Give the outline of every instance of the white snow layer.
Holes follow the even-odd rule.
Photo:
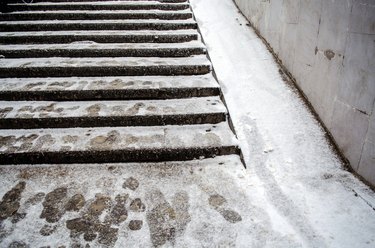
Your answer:
[[[299,97],[294,88],[284,82],[278,70],[278,66],[264,44],[257,36],[231,0],[191,0],[192,7],[224,94],[240,142],[247,166],[248,188],[243,188],[244,194],[250,194],[257,199],[250,203],[267,211],[274,230],[267,230],[270,235],[275,232],[281,233],[305,247],[375,247],[375,193],[344,168],[326,138],[322,128]],[[257,221],[256,215],[253,221]]]

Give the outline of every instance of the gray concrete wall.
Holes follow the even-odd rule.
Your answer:
[[[235,0],[236,4],[252,24],[269,43],[288,70],[295,78],[299,86],[307,97],[326,126],[333,136],[338,145],[351,164],[352,168],[372,184],[375,185],[375,44],[375,0]]]

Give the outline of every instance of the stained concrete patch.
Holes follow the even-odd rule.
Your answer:
[[[119,142],[120,133],[114,130],[112,131],[110,131],[106,136],[102,135],[95,137],[90,141],[90,146],[95,149],[110,149],[112,146],[113,145]]]
[[[45,197],[45,193],[44,192],[40,192],[36,194],[28,199],[25,204],[27,206],[31,205],[35,205],[42,201],[44,198]]]
[[[57,188],[51,192],[47,194],[42,204],[44,208],[40,216],[40,218],[44,218],[47,222],[52,223],[58,222],[65,212],[65,206],[67,199],[67,188],[63,187],[61,188]]]
[[[131,202],[129,209],[132,211],[137,212],[144,212],[146,208],[147,207],[143,204],[141,199],[137,198],[135,199]]]
[[[65,207],[66,210],[69,211],[78,211],[83,207],[85,203],[85,199],[83,195],[81,194],[77,194],[73,196],[72,197],[67,203]]]
[[[8,218],[15,215],[17,212],[20,206],[21,195],[25,188],[26,184],[25,182],[20,182],[15,186],[3,196],[2,200],[0,203],[0,221]]]
[[[172,244],[175,242],[176,230],[176,223],[175,225],[176,215],[175,210],[166,200],[162,192],[158,190],[154,190],[147,195],[148,201],[151,206],[149,211],[147,211],[147,221],[150,228],[150,233],[152,244],[156,247],[164,245],[169,240]]]
[[[9,195],[15,195],[12,215],[1,222],[0,247],[8,247],[14,242],[26,241],[30,247],[121,247],[125,244],[129,247],[159,247],[163,246],[190,247],[220,245],[226,247],[236,243],[244,245],[243,240],[259,239],[263,231],[268,229],[270,224],[261,211],[250,204],[251,200],[243,193],[238,174],[245,175],[239,157],[234,155],[187,162],[116,164],[55,165],[53,166],[37,165],[30,166],[24,165],[0,167],[0,193],[4,195],[2,202],[9,200]],[[274,232],[273,237],[283,244],[289,244],[289,239]],[[19,232],[24,239],[19,240]],[[255,223],[252,218],[259,218]],[[24,184],[29,186],[22,189]],[[12,184],[6,182],[17,182]]]
[[[134,191],[139,185],[139,182],[135,179],[136,178],[130,177],[127,179],[126,180],[123,185],[123,188],[128,188]]]
[[[221,214],[224,219],[231,223],[235,223],[241,221],[242,219],[241,215],[235,211],[233,210],[224,208],[223,206],[226,205],[227,201],[224,197],[218,194],[214,194],[209,197],[209,203],[217,212]]]
[[[129,223],[129,229],[134,231],[139,230],[142,228],[143,222],[142,220],[131,220]]]

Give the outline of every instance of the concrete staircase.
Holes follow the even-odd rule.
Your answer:
[[[79,0],[69,1],[59,0],[35,1],[31,4],[14,3],[8,4],[9,12],[0,15],[0,127],[0,164],[78,163],[183,161],[240,153],[237,141],[228,123],[227,111],[222,101],[219,86],[213,75],[212,68],[188,3],[184,0],[136,1],[87,1]]]

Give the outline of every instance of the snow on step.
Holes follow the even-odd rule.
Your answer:
[[[200,41],[195,41],[180,43],[175,44],[175,43],[170,44],[166,43],[109,43],[103,44],[94,42],[86,41],[76,42],[68,44],[43,44],[21,45],[0,45],[0,50],[6,51],[25,50],[47,50],[62,49],[66,50],[93,49],[136,49],[153,48],[157,49],[174,48],[189,48],[193,47],[198,48],[205,48],[204,44]]]
[[[182,126],[136,127],[73,128],[61,129],[38,129],[0,130],[0,164],[28,163],[56,163],[105,162],[160,161],[179,161],[205,157],[213,157],[219,155],[238,154],[238,142],[226,121],[215,125],[209,124]]]
[[[245,191],[247,187],[251,189],[255,187],[237,155],[228,155],[213,158],[189,161],[179,161],[156,163],[127,163],[39,165],[12,165],[0,167],[1,195],[18,202],[19,209],[25,213],[17,224],[6,224],[8,220],[3,221],[3,232],[9,235],[3,239],[4,247],[8,247],[7,241],[11,242],[22,235],[22,240],[34,247],[34,244],[45,244],[69,247],[78,239],[82,242],[91,243],[90,247],[125,247],[158,247],[166,247],[172,243],[176,247],[197,247],[201,246],[214,247],[217,243],[222,244],[227,240],[243,244],[259,242],[259,235],[276,235],[272,233],[260,234],[257,229],[264,217],[262,211],[259,215],[252,203],[261,197]],[[90,233],[97,225],[100,229],[97,235],[101,238],[90,242],[83,241],[85,233]],[[45,216],[49,221],[56,212],[60,213],[54,223],[49,223],[40,217],[45,200],[45,209],[50,210]],[[53,226],[54,233],[49,236],[44,236],[39,232],[45,225]],[[142,228],[133,231],[128,227],[130,223],[141,220]],[[63,210],[67,201],[72,206],[82,208],[77,212]],[[138,210],[131,206],[135,201],[146,208]],[[68,228],[74,219],[79,223],[75,229]],[[118,204],[120,198],[125,200],[123,205]],[[91,214],[97,208],[100,215]],[[115,230],[115,235],[106,230]],[[129,194],[129,198],[122,198]],[[125,221],[124,212],[127,217]]]
[[[217,123],[225,121],[226,109],[219,97],[203,97],[199,98],[164,100],[120,101],[86,101],[82,102],[78,101],[71,102],[31,101],[0,101],[0,128],[43,128],[66,127],[120,126],[143,125],[151,126],[154,125],[174,125],[212,123]]]
[[[190,9],[186,9],[173,11],[168,11],[156,9],[152,9],[150,10],[62,10],[40,11],[20,11],[8,12],[2,13],[2,15],[21,14],[19,15],[34,14],[118,14],[147,14],[151,13],[168,14],[181,14],[183,13],[192,14],[192,12]]]
[[[27,10],[72,10],[76,9],[85,10],[146,10],[150,9],[171,10],[183,10],[189,8],[189,4],[185,3],[164,3],[160,2],[140,1],[131,2],[123,1],[105,1],[103,2],[64,2],[66,3],[58,2],[42,2],[29,4],[17,3],[12,4],[8,4],[9,8],[14,11]]]
[[[51,57],[55,56],[72,57],[92,57],[107,56],[124,57],[128,56],[145,57],[149,56],[162,57],[178,57],[195,55],[199,54],[203,54],[206,52],[205,47],[201,41],[194,41],[182,43],[170,43],[172,44],[164,43],[106,43],[104,44],[87,41],[84,42],[78,42],[67,44],[52,44],[44,45],[46,44],[28,45],[0,45],[0,55],[9,58],[36,57]]]
[[[18,11],[10,13],[4,13],[0,15],[0,21],[10,21],[33,20],[77,20],[100,19],[153,19],[176,20],[189,19],[193,17],[192,12],[188,10],[173,11],[155,10],[128,10],[130,11],[117,10],[105,11],[107,10],[99,11],[82,11],[78,10],[74,11],[21,11],[23,12]]]
[[[17,2],[9,4],[9,5],[14,6],[26,6],[24,5],[31,6],[50,6],[63,5],[61,6],[70,5],[80,6],[85,5],[111,5],[109,6],[118,5],[149,5],[153,4],[160,5],[170,5],[183,6],[187,5],[186,3],[168,4],[164,4],[163,1],[146,1],[142,0],[122,1],[123,0],[117,1],[112,1],[114,0],[110,1],[59,1],[38,1],[34,2],[31,4],[26,4]]]
[[[92,30],[78,31],[39,31],[35,32],[31,31],[27,32],[0,32],[0,42],[5,44],[40,43],[44,44],[47,43],[67,43],[79,41],[93,41],[102,43],[139,42],[177,43],[186,41],[197,40],[200,36],[197,30],[187,29],[183,30],[124,30],[120,32],[119,31],[107,30],[98,31]]]
[[[212,74],[210,73],[205,75],[181,76],[161,76],[117,77],[102,77],[98,78],[92,77],[47,78],[5,78],[0,79],[0,97],[4,100],[54,100],[115,99],[149,99],[178,98],[219,95],[219,86]]]
[[[161,20],[155,19],[145,20],[141,19],[137,20],[118,20],[114,19],[116,20],[98,20],[100,21],[94,20],[42,20],[20,21],[6,21],[0,22],[0,24],[4,26],[7,25],[16,25],[14,24],[20,25],[37,24],[35,25],[52,24],[79,24],[81,23],[86,24],[111,23],[125,23],[129,24],[144,23],[157,23],[161,24],[168,23],[177,23],[177,24],[181,23],[196,24],[196,23],[193,19],[183,20]]]
[[[69,30],[146,30],[166,30],[189,29],[197,29],[197,24],[193,19],[181,20],[170,20],[148,19],[141,19],[137,20],[133,19],[129,20],[120,20],[116,19],[114,20],[61,20],[15,21],[4,21],[0,22],[0,28],[4,31],[46,31]]]
[[[68,31],[40,31],[18,32],[0,32],[0,37],[24,36],[56,36],[65,35],[78,36],[85,35],[89,36],[89,35],[94,37],[100,35],[106,35],[110,36],[119,35],[144,35],[148,34],[153,35],[170,35],[174,34],[189,35],[198,34],[198,30],[192,30],[189,29],[185,30],[133,30],[129,31],[125,30],[120,33],[118,31],[108,30],[88,30],[82,31],[78,30]]]
[[[1,69],[18,67],[23,68],[35,68],[42,67],[46,68],[57,67],[81,67],[89,66],[93,67],[114,66],[128,67],[137,66],[168,66],[197,65],[201,65],[210,66],[210,62],[205,55],[199,55],[195,56],[192,56],[188,58],[160,58],[156,57],[144,58],[113,58],[109,57],[97,58],[40,58],[4,59],[0,59],[0,67]]]
[[[149,57],[145,58],[135,57],[121,57],[117,58],[111,57],[89,58],[35,58],[9,59],[0,59],[0,77],[17,77],[74,76],[129,76],[138,75],[142,76],[151,75],[182,75],[205,74],[210,72],[211,68],[210,62],[205,55],[198,55],[185,58],[167,58]]]

